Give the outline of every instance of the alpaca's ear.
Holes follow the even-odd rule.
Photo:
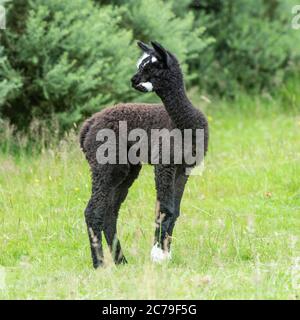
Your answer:
[[[142,50],[147,53],[153,52],[153,50],[150,46],[146,44],[141,41],[137,41],[137,44],[141,49]]]
[[[161,46],[158,42],[154,41],[151,41],[151,43],[155,51],[157,56],[158,56],[159,60],[163,61],[164,64],[168,67],[169,67],[171,62],[171,58],[167,50]]]

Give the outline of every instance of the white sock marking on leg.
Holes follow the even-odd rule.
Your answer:
[[[159,247],[157,242],[152,248],[151,253],[151,260],[154,262],[161,263],[163,261],[172,259],[171,258],[171,252],[165,252],[160,248]]]

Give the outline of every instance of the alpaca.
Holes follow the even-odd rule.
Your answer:
[[[204,114],[193,106],[187,97],[185,90],[182,72],[176,57],[156,42],[151,42],[152,46],[139,41],[138,45],[144,53],[137,63],[138,70],[131,80],[133,88],[141,92],[156,92],[163,104],[126,103],[107,108],[95,114],[83,124],[80,134],[80,145],[91,168],[92,184],[92,194],[85,211],[85,217],[90,243],[93,265],[96,268],[103,265],[102,233],[104,234],[115,263],[119,264],[127,262],[117,236],[117,220],[120,207],[127,195],[129,189],[139,174],[141,167],[141,163],[135,164],[99,164],[96,158],[97,150],[102,142],[96,140],[97,132],[104,128],[111,129],[118,137],[119,131],[119,121],[127,121],[128,131],[137,128],[143,128],[148,134],[153,128],[171,130],[175,128],[180,130],[189,129],[195,130],[200,129],[204,131],[204,154],[206,153],[208,144],[208,124]],[[176,164],[172,160],[170,164],[154,163],[155,185],[157,194],[156,201],[156,207],[154,243],[151,253],[152,260],[158,262],[171,258],[171,241],[175,223],[180,213],[180,204],[188,177],[186,170],[190,166],[185,163]]]

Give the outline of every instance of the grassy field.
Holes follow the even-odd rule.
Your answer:
[[[12,155],[5,153],[0,154],[0,299],[171,299],[299,299],[300,289],[300,119],[299,114],[276,111],[254,99],[227,108],[221,104],[212,108],[210,104],[206,108],[211,128],[211,136],[209,152],[205,162],[205,170],[203,176],[192,176],[187,186],[182,205],[182,214],[176,226],[173,243],[173,261],[162,265],[155,265],[149,261],[154,228],[154,213],[155,197],[152,167],[145,166],[121,209],[119,223],[119,234],[129,265],[114,267],[105,245],[106,267],[95,272],[91,265],[90,253],[83,213],[90,191],[90,181],[88,167],[78,147],[74,135],[69,135],[58,147],[45,149],[40,155],[30,156],[24,154]]]

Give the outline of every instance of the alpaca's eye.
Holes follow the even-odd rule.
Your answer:
[[[156,68],[154,69],[162,69],[163,68],[163,64],[161,62],[157,61],[153,63],[152,66]]]
[[[143,72],[148,73],[149,73],[151,69],[151,65],[149,64],[148,64],[144,66],[143,71]]]

